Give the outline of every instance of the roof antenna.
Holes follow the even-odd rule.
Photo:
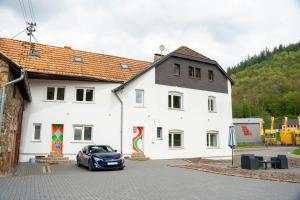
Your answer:
[[[164,49],[165,51],[165,47],[162,43],[159,47],[159,49],[161,53],[162,56],[163,54]]]
[[[30,37],[29,42],[32,43],[31,41],[32,39],[31,40],[32,36],[36,41],[38,44],[38,42],[34,35],[33,34],[36,30],[35,26],[36,28],[36,23],[34,22],[27,22],[26,32],[29,37]]]

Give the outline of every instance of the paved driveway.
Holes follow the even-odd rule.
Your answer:
[[[300,200],[300,184],[284,183],[218,175],[186,169],[167,167],[169,163],[173,164],[179,162],[174,160],[162,160],[160,161],[147,161],[143,162],[135,161],[127,161],[127,167],[122,171],[106,171],[90,172],[83,168],[77,168],[74,164],[64,165],[51,165],[49,170],[40,166],[36,166],[30,170],[28,166],[19,166],[19,172],[14,176],[0,178],[0,199],[26,199],[30,200],[39,199],[94,199],[104,199],[129,200],[158,199],[162,200],[166,199],[193,199],[197,200],[202,199],[206,200],[210,199],[227,200],[268,199],[277,200]],[[47,171],[52,173],[42,173]]]

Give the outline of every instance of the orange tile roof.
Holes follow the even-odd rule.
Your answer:
[[[39,57],[29,56],[30,44],[27,42],[3,38],[0,38],[0,51],[4,53],[10,59],[24,68],[31,74],[37,73],[48,74],[77,77],[88,77],[99,80],[122,82],[128,80],[151,65],[151,62],[149,62],[120,57],[95,53],[77,50],[72,49],[68,47],[58,47],[41,44],[33,44],[32,47],[39,52]],[[83,63],[74,62],[74,56],[81,56]],[[130,69],[123,69],[120,64],[127,64]]]

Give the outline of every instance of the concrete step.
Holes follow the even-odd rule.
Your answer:
[[[62,163],[67,163],[71,162],[68,157],[62,157],[64,156],[60,153],[55,152],[51,152],[47,157],[41,157],[36,159],[37,162],[40,163],[42,163],[57,164]]]
[[[142,161],[149,160],[149,158],[144,155],[144,153],[139,152],[135,152],[133,153],[132,153],[129,159],[131,160],[135,160]]]

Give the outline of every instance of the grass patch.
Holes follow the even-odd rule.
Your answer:
[[[237,148],[250,148],[261,147],[264,145],[260,144],[237,144]]]
[[[299,148],[294,150],[291,152],[296,155],[300,155],[300,149]]]

